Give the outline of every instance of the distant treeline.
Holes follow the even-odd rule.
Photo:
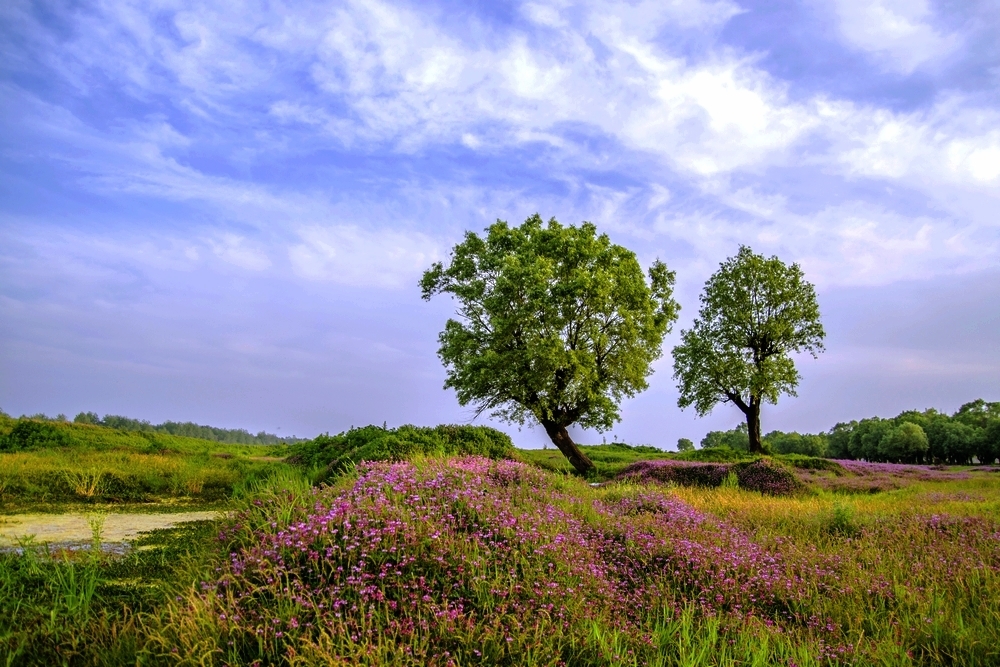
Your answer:
[[[892,419],[875,417],[835,425],[829,432],[817,434],[784,433],[775,430],[762,437],[765,451],[780,454],[793,453],[839,459],[861,459],[874,462],[913,463],[972,464],[974,460],[984,464],[993,464],[1000,456],[1000,402],[988,402],[978,399],[963,405],[952,416],[933,409],[904,411]],[[710,431],[701,442],[702,447],[728,447],[735,450],[747,450],[749,445],[746,425],[742,424],[731,431]]]
[[[291,444],[304,439],[293,437],[282,437],[262,431],[253,434],[244,429],[226,429],[197,424],[190,422],[178,422],[168,421],[155,425],[145,420],[138,420],[116,415],[105,415],[102,419],[94,412],[80,413],[74,418],[74,422],[101,425],[106,427],[129,431],[151,431],[168,433],[172,435],[184,436],[225,443],[240,444]]]
[[[282,437],[262,431],[255,435],[244,429],[226,429],[197,424],[190,422],[177,422],[167,421],[160,424],[153,424],[145,420],[139,420],[117,415],[106,415],[102,418],[94,412],[81,412],[72,421],[76,423],[91,424],[126,431],[157,432],[189,437],[229,444],[258,444],[262,445],[291,444],[305,439],[294,437]],[[33,415],[22,415],[23,418],[41,421],[69,421],[63,413],[52,418],[40,413]]]

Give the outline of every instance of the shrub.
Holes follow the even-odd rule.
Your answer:
[[[732,468],[738,478],[740,488],[774,496],[790,495],[800,490],[802,486],[791,471],[781,465],[766,459],[761,459],[753,462],[733,464]]]
[[[49,423],[27,419],[20,419],[5,437],[0,438],[0,451],[13,452],[69,445],[69,438],[63,430]]]

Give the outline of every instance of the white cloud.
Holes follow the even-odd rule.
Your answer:
[[[638,212],[657,229],[704,255],[746,239],[805,258],[831,282],[878,282],[921,272],[982,265],[996,248],[995,215],[1000,164],[1000,114],[970,99],[946,97],[918,111],[902,112],[825,97],[792,98],[786,83],[766,73],[753,58],[718,46],[695,60],[673,51],[663,31],[691,29],[710,35],[742,10],[732,2],[531,2],[520,9],[536,28],[463,32],[425,12],[381,1],[279,5],[271,12],[243,5],[193,8],[180,0],[157,6],[174,24],[175,36],[153,24],[154,11],[143,5],[116,2],[74,17],[83,25],[70,43],[44,51],[68,77],[101,70],[139,97],[169,94],[210,124],[255,132],[248,144],[278,152],[295,132],[313,147],[418,152],[430,146],[457,145],[486,153],[545,143],[549,170],[574,195],[533,196],[539,211],[602,221],[613,229],[626,229],[621,212]],[[118,129],[115,139],[78,123],[67,111],[39,104],[33,127],[41,134],[74,134],[68,141],[89,148],[72,157],[90,189],[209,204],[222,218],[202,253],[250,270],[262,270],[287,254],[300,277],[390,287],[410,279],[443,245],[432,237],[385,231],[361,203],[333,204],[324,193],[299,191],[294,184],[264,186],[247,178],[197,168],[185,155],[201,146],[162,117],[137,120]],[[841,1],[836,9],[854,45],[877,53],[898,70],[916,67],[947,54],[951,38],[932,31],[927,3],[880,0],[865,4]],[[860,200],[830,203],[820,196],[811,211],[790,211],[779,184],[735,187],[736,176],[756,177],[774,166],[813,169],[818,177],[889,183],[934,203],[932,209],[904,215]],[[416,201],[425,207],[401,224],[426,230],[465,184],[391,184],[403,209]],[[456,221],[491,219],[504,210],[527,214],[524,192],[488,193],[480,186],[465,193],[448,214]],[[654,186],[662,173],[708,199],[698,212],[688,212],[673,182]],[[588,182],[580,167],[619,171],[629,183],[612,187]],[[592,149],[579,135],[611,140],[611,148]],[[257,229],[258,238],[227,236],[232,227]],[[313,221],[353,219],[357,226],[325,227]],[[270,121],[275,132],[257,131]]]
[[[931,188],[945,184],[988,189],[996,193],[995,185],[1000,184],[1000,129],[1000,111],[975,109],[963,99],[954,97],[941,100],[929,109],[906,113],[901,113],[842,104],[838,120],[832,124],[837,131],[827,133],[838,144],[835,148],[836,159],[854,174],[922,184]]]
[[[871,54],[888,70],[906,74],[923,65],[948,56],[960,45],[961,41],[957,35],[940,33],[932,24],[933,17],[928,0],[835,0],[834,6],[840,30],[846,42],[854,48]]]
[[[416,281],[421,273],[442,255],[438,242],[421,233],[392,230],[369,230],[351,225],[336,225],[332,226],[310,225],[299,230],[300,243],[290,246],[288,254],[296,274],[308,279],[328,281],[353,286],[398,287],[408,281]]]

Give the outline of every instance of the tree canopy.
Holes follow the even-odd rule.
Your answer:
[[[824,332],[813,285],[805,280],[798,264],[786,265],[776,257],[767,258],[754,253],[748,246],[741,246],[737,254],[722,263],[719,270],[708,279],[702,295],[699,315],[691,329],[682,331],[682,343],[674,348],[674,377],[678,382],[680,407],[693,406],[700,415],[708,414],[719,402],[728,402],[737,406],[746,416],[750,452],[761,452],[760,409],[762,402],[776,403],[780,394],[794,395],[800,377],[790,354],[808,352],[815,356],[823,350]]]
[[[455,389],[459,402],[513,423],[538,422],[579,472],[586,472],[594,466],[572,441],[566,429],[573,424],[604,431],[619,419],[620,400],[646,389],[652,362],[660,356],[663,337],[676,319],[679,307],[673,297],[674,274],[661,261],[655,261],[645,275],[634,253],[613,243],[591,223],[565,227],[553,218],[546,223],[536,214],[516,228],[498,220],[481,236],[467,231],[464,240],[453,248],[449,264],[435,263],[424,275],[420,283],[424,300],[440,293],[450,293],[458,302],[457,319],[449,319],[439,337],[439,355],[447,371],[445,387]]]

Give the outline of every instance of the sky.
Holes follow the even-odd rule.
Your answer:
[[[444,296],[423,302],[416,281],[433,262],[445,259],[466,230],[480,231],[499,218],[516,225],[534,213],[572,225],[588,220],[648,265],[659,257],[676,273],[681,314],[644,393],[622,403],[621,422],[608,433],[575,431],[581,442],[620,441],[664,447],[738,424],[742,414],[725,404],[704,418],[678,408],[670,351],[697,313],[699,292],[710,274],[742,244],[799,265],[816,288],[827,336],[824,355],[799,359],[800,391],[763,408],[762,430],[824,431],[841,421],[931,407],[950,412],[972,399],[1000,400],[1000,4],[992,0],[645,0],[613,2],[357,1],[334,2],[4,1],[0,11],[0,407],[10,414],[97,412],[305,436],[367,424],[470,423],[475,411],[458,405],[437,355],[437,335],[456,306]],[[544,432],[477,419],[508,431],[520,447],[542,446]]]

